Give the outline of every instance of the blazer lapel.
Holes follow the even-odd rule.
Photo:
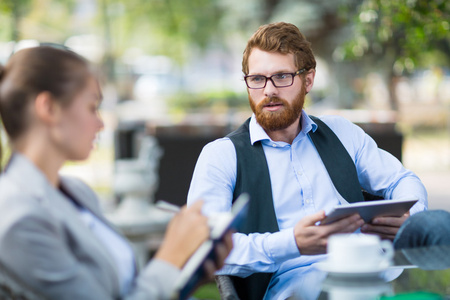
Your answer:
[[[133,247],[130,243],[114,225],[109,222],[104,216],[101,212],[99,206],[97,206],[98,202],[98,199],[95,193],[83,183],[81,181],[63,176],[61,176],[60,180],[61,188],[73,198],[76,202],[88,210],[109,227],[113,231],[122,237],[123,241],[128,244],[130,248],[133,252]],[[134,258],[135,275],[136,277],[139,267],[137,263],[136,258]]]
[[[102,265],[108,268],[107,273],[113,276],[113,284],[114,291],[118,294],[120,294],[118,271],[117,265],[114,259],[103,243],[95,235],[82,220],[80,217],[78,209],[71,199],[70,199],[60,191],[52,188],[48,190],[50,202],[49,209],[63,216],[67,225],[76,236],[78,236],[78,240],[83,243],[83,247],[86,248],[85,251],[90,253],[90,255],[95,256],[95,261],[103,261]],[[79,199],[78,192],[72,189],[69,194],[69,195],[74,197],[77,202]],[[84,206],[84,202],[79,202],[82,206],[90,210],[89,207]]]
[[[92,254],[102,258],[114,270],[110,270],[115,274],[117,273],[116,265],[110,253],[102,243],[86,225],[80,217],[78,209],[63,193],[52,188],[47,191],[49,201],[48,209],[54,212],[55,215],[59,215],[63,217],[67,225],[73,233],[93,250]]]
[[[69,195],[80,205],[88,210],[98,218],[110,227],[114,231],[118,232],[116,228],[104,217],[98,205],[98,198],[94,192],[83,183],[76,179],[71,178],[64,176],[60,176],[60,182],[61,188]]]

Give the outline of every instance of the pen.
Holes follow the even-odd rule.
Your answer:
[[[163,200],[158,200],[155,205],[156,207],[156,208],[169,212],[176,213],[180,212],[180,207],[178,206]]]

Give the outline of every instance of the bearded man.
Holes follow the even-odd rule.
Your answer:
[[[310,44],[295,25],[284,23],[275,23],[260,27],[249,40],[243,56],[243,70],[250,106],[254,114],[237,130],[226,137],[213,141],[204,147],[196,164],[188,196],[188,206],[198,199],[203,199],[205,203],[203,210],[205,214],[229,211],[233,202],[240,193],[250,193],[251,201],[247,221],[242,230],[233,235],[234,248],[219,274],[235,275],[235,284],[241,291],[241,299],[285,299],[293,295],[294,290],[302,290],[304,299],[313,298],[318,294],[319,280],[326,276],[315,268],[315,263],[323,260],[328,237],[336,233],[351,233],[357,230],[378,235],[384,239],[394,240],[400,227],[410,215],[427,208],[427,196],[425,188],[417,176],[407,169],[393,156],[377,147],[376,143],[361,128],[338,116],[311,117],[303,109],[305,95],[313,88],[316,63]],[[405,216],[377,218],[366,225],[359,215],[354,215],[327,225],[320,225],[326,214],[334,206],[362,200],[361,189],[385,199],[413,198],[420,199]],[[251,278],[244,282],[237,278]]]

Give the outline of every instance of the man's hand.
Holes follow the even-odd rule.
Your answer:
[[[358,214],[353,215],[330,224],[324,225],[315,225],[317,222],[322,221],[325,217],[325,213],[323,210],[312,215],[305,217],[296,224],[294,228],[294,234],[299,251],[303,255],[313,255],[326,253],[327,242],[330,235],[337,233],[352,233],[364,224],[364,222]]]
[[[361,229],[361,232],[370,234],[374,234],[378,235],[382,239],[387,239],[393,241],[398,231],[401,226],[411,214],[408,211],[407,213],[400,217],[376,217],[369,223],[364,224]]]

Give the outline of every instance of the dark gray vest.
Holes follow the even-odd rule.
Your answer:
[[[274,232],[279,231],[273,203],[270,175],[261,142],[257,142],[252,146],[249,131],[249,118],[245,123],[236,130],[228,135],[235,147],[237,159],[237,171],[236,184],[233,196],[233,201],[242,193],[248,193],[250,197],[248,216],[240,231],[245,234],[256,233]],[[309,135],[317,150],[335,187],[342,197],[351,203],[364,200],[360,185],[358,180],[356,168],[352,159],[338,138],[330,128],[317,117],[309,116],[319,126],[315,132],[310,131]],[[269,283],[272,273],[257,273],[245,278],[231,276],[240,299],[258,300],[262,299]]]

